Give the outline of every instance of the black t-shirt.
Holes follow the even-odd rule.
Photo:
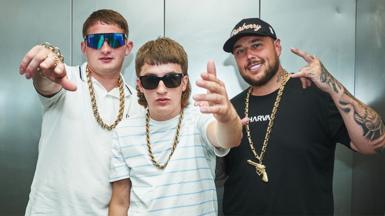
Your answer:
[[[230,153],[224,158],[226,175],[228,175],[224,188],[223,209],[225,215],[329,215],[333,214],[332,182],[336,142],[349,146],[350,140],[342,119],[335,105],[328,94],[324,93],[314,86],[304,90],[298,79],[290,79],[285,88],[263,160],[269,179],[268,183],[261,182],[261,177],[257,175],[255,167],[245,162],[249,159],[256,161],[248,143],[247,136],[244,129],[241,146],[231,149]],[[259,155],[277,92],[262,96],[250,96],[249,105],[249,126],[256,151]],[[245,98],[248,90],[245,90],[231,100],[241,118],[244,117]]]

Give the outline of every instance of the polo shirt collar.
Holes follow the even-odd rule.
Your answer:
[[[86,72],[87,62],[86,62],[79,66],[79,75],[80,79],[84,82],[87,82]],[[132,87],[129,86],[126,81],[123,75],[121,74],[123,80],[125,95],[126,98],[132,95],[133,93]],[[119,98],[119,89],[117,88],[115,88],[110,91],[105,93],[115,97]],[[105,90],[104,88],[96,79],[92,78],[91,79],[95,88],[96,84],[99,88],[103,88],[104,92]]]

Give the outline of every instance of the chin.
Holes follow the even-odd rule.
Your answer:
[[[267,74],[263,74],[263,76],[261,76],[258,78],[256,78],[248,76],[242,76],[244,80],[245,81],[252,86],[262,86],[268,82],[271,78],[267,76],[265,75]]]

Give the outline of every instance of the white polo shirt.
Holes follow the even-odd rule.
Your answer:
[[[108,177],[109,173],[112,138],[112,132],[105,130],[98,125],[92,111],[86,76],[86,62],[82,66],[74,67],[66,67],[69,78],[77,84],[77,90],[73,92],[62,90],[52,97],[48,98],[40,96],[41,101],[44,109],[38,159],[27,208],[26,215],[72,216],[99,215],[103,216],[107,215],[111,192],[111,188]],[[119,107],[119,91],[116,87],[108,93],[97,80],[92,79],[95,91],[98,110],[105,123],[110,124],[115,121]],[[125,108],[123,121],[131,116],[143,111],[142,107],[138,104],[135,89],[125,84]]]

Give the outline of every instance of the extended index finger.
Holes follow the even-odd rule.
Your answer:
[[[28,65],[32,60],[33,58],[36,54],[39,48],[37,47],[39,46],[36,46],[34,47],[26,53],[22,60],[21,61],[19,66],[19,70],[21,73],[25,72],[26,69]]]
[[[295,54],[303,58],[307,63],[311,63],[314,59],[314,56],[313,56],[308,53],[301,50],[297,48],[291,48],[291,51]]]

